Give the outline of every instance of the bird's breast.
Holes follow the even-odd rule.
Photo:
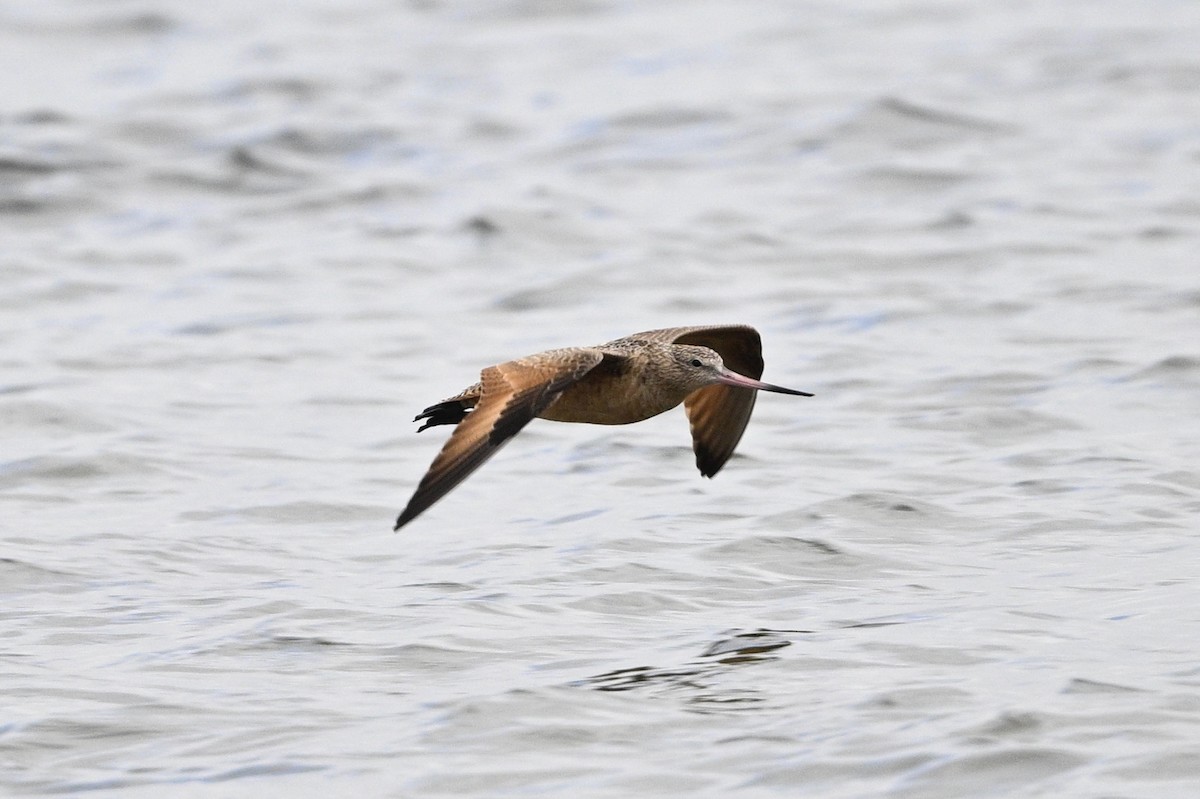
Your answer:
[[[676,396],[677,392],[664,391],[655,381],[642,379],[642,370],[633,369],[622,374],[594,373],[568,388],[538,416],[545,419],[556,421],[613,425],[628,424],[644,420],[669,410],[682,402],[684,395]]]

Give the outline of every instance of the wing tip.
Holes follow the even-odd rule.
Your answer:
[[[406,525],[426,510],[433,503],[425,502],[417,505],[411,500],[397,517],[393,528],[393,532],[397,532]]]
[[[727,458],[718,460],[710,455],[698,455],[696,461],[698,469],[703,477],[711,479],[720,471],[727,459]]]

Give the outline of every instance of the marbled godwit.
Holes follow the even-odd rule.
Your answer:
[[[689,418],[697,464],[702,476],[713,477],[730,457],[746,428],[759,390],[804,396],[811,394],[758,381],[763,369],[760,334],[750,326],[695,326],[646,331],[597,346],[551,350],[482,369],[480,382],[424,410],[413,421],[427,420],[417,431],[440,424],[458,425],[429,468],[394,526],[398,530],[448,493],[535,417],[557,421],[602,424],[627,424],[650,418],[684,403]]]

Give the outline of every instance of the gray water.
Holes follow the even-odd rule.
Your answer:
[[[0,7],[0,793],[106,796],[447,796],[1194,797],[1200,790],[1200,2],[1014,2],[320,2],[48,2]],[[653,326],[752,323],[764,333],[767,380],[815,392],[814,399],[763,395],[738,454],[712,482],[697,475],[682,411],[623,429],[536,422],[467,482],[397,536],[390,525],[445,437],[445,427],[415,435],[414,413],[475,381],[481,366],[553,347],[597,343]]]

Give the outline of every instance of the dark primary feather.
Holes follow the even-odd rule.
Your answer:
[[[583,377],[605,357],[599,350],[581,348],[572,357],[550,362],[543,361],[527,362],[520,359],[484,369],[481,375],[481,393],[474,409],[461,420],[419,484],[411,499],[396,521],[395,531],[413,519],[445,495],[494,454],[566,388]]]
[[[413,421],[427,420],[416,432],[420,432],[430,427],[452,424],[457,424],[463,420],[470,411],[466,404],[460,400],[447,400],[428,407],[420,414],[414,417]]]

